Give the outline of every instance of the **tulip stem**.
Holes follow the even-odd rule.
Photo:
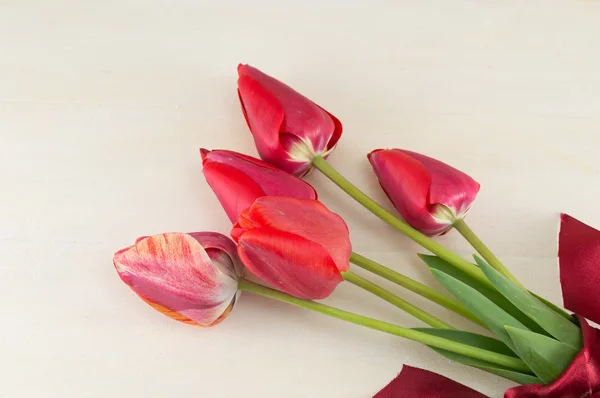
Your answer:
[[[386,279],[438,304],[445,308],[450,310],[479,325],[488,330],[488,327],[472,313],[460,302],[439,292],[432,288],[410,278],[387,267],[357,253],[353,252],[350,258],[350,262],[362,268]]]
[[[448,329],[456,329],[434,316],[410,303],[398,296],[386,290],[364,278],[350,271],[342,273],[343,278],[350,283],[362,288],[367,291],[379,297],[429,325],[435,328]]]
[[[466,224],[462,218],[454,222],[453,226],[471,245],[484,259],[487,263],[509,279],[518,286],[526,290],[527,290],[510,272],[491,251]],[[530,291],[529,292],[545,304],[551,309],[561,316],[573,322],[576,322],[575,318],[560,308],[541,297]]]
[[[530,372],[528,366],[518,358],[512,356],[501,354],[436,336],[412,329],[377,320],[316,302],[300,299],[279,291],[262,286],[246,280],[239,280],[239,289],[317,312],[352,323],[422,343],[431,347],[435,347],[466,356],[522,372]]]
[[[491,266],[518,286],[524,288],[521,284],[502,263],[468,226],[463,219],[457,219],[453,224],[453,226],[471,245],[483,258]]]
[[[474,278],[489,287],[494,288],[493,286],[478,267],[442,245],[418,231],[388,211],[355,186],[330,165],[325,159],[320,156],[315,156],[312,160],[312,165],[359,203],[378,217],[426,249],[430,251],[460,270]]]

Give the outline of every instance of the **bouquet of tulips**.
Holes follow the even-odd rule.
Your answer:
[[[204,175],[232,224],[230,238],[217,232],[168,233],[140,238],[134,244],[115,253],[113,263],[120,277],[143,301],[172,318],[188,324],[205,327],[217,325],[230,314],[242,291],[278,300],[348,322],[419,342],[456,363],[474,367],[514,381],[517,385],[506,392],[504,397],[600,397],[600,334],[585,320],[600,321],[600,294],[596,288],[600,275],[600,232],[563,213],[559,235],[559,264],[566,311],[525,288],[467,225],[464,220],[479,190],[479,184],[466,174],[442,162],[425,155],[401,149],[376,149],[367,155],[381,186],[402,218],[386,210],[340,174],[327,161],[342,134],[342,124],[335,116],[278,80],[250,66],[239,65],[238,91],[241,107],[261,159],[228,150],[200,150]],[[429,254],[417,254],[447,292],[442,293],[353,251],[348,229],[341,215],[335,214],[319,201],[315,189],[300,178],[314,168],[384,222],[424,248]],[[415,317],[428,327],[409,328],[356,314],[321,303],[344,281],[360,287]],[[394,381],[373,396],[378,397],[484,397],[478,392],[431,372],[406,366]],[[351,270],[350,263],[428,299],[473,322],[483,334],[458,329]],[[472,260],[463,258],[434,239],[455,228],[477,251]]]

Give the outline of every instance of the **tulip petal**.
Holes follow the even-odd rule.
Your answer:
[[[249,217],[249,208],[248,208],[241,212],[239,219],[233,226],[230,234],[233,240],[237,242],[242,233],[243,233],[248,229],[250,229],[254,227],[252,222]]]
[[[398,149],[383,150],[379,149],[371,152],[368,156],[381,185],[388,196],[403,217],[411,226],[428,235],[432,236],[444,233],[450,229],[454,220],[465,217],[480,188],[479,184],[466,174],[444,163],[421,154],[410,151]]]
[[[280,138],[281,127],[284,119],[284,111],[278,99],[267,90],[258,82],[247,76],[240,75],[238,82],[238,94],[246,121],[254,139],[255,145],[261,158],[268,162],[278,165],[285,164],[285,170],[295,175],[303,175],[309,167],[305,162],[300,162],[294,161],[281,145]]]
[[[276,101],[279,105],[283,116],[276,132],[292,134],[300,138],[311,145],[315,152],[320,153],[326,151],[335,131],[338,140],[341,133],[338,130],[336,124],[327,111],[317,105],[309,99],[282,82],[269,76],[257,69],[247,65],[242,65],[237,68],[241,78],[245,78],[242,84],[243,88],[241,92],[245,103],[257,103],[255,96],[262,96],[267,92],[271,95],[263,98],[272,107]],[[259,93],[248,100],[249,87]],[[256,107],[247,112],[253,121]],[[251,86],[245,79],[250,79],[254,82]],[[256,85],[260,85],[262,90],[257,89]],[[269,131],[273,135],[272,125]],[[287,108],[291,112],[286,112]]]
[[[431,183],[431,176],[423,164],[402,151],[394,150],[375,150],[368,155],[369,160],[373,167],[382,188],[391,201],[408,223],[423,232],[431,234],[437,232],[440,227],[432,218],[427,206],[427,202]]]
[[[211,260],[213,266],[219,269],[224,274],[235,280],[242,274],[243,266],[237,255],[237,245],[230,239],[223,234],[212,232],[193,232],[188,234],[198,241],[206,251]]]
[[[327,151],[330,152],[332,151],[341,137],[343,131],[343,127],[341,121],[331,113],[320,107],[323,111],[327,113],[332,120],[334,125],[334,129],[331,137],[329,140],[327,147]]]
[[[427,156],[407,150],[397,150],[415,159],[421,163],[428,172],[431,178],[428,201],[428,205],[442,204],[456,212],[456,216],[461,217],[465,214],[469,206],[475,199],[481,185],[464,173],[456,169],[449,165]]]
[[[207,181],[226,213],[232,223],[236,222],[241,212],[252,204],[256,198],[266,195],[262,188],[246,174],[242,171],[223,163],[212,162],[204,165],[203,172]]]
[[[256,146],[262,158],[296,175],[304,175],[310,168],[310,158],[316,154],[328,156],[337,143],[342,133],[341,121],[324,109],[282,82],[267,75],[261,71],[248,65],[238,65],[238,93],[247,123],[254,137]]]
[[[558,257],[560,272],[560,278],[565,308],[570,310],[595,322],[600,322],[600,271],[599,267],[600,261],[600,231],[593,228],[566,214],[561,214],[560,228],[558,242]]]
[[[243,233],[239,238],[238,253],[243,262],[250,271],[258,277],[275,287],[291,295],[304,299],[320,299],[328,297],[343,279],[330,255],[318,244],[293,233],[282,231],[273,228],[266,227],[249,230]]]
[[[311,200],[268,196],[257,199],[249,211],[249,218],[255,228],[266,227],[271,227],[291,232],[297,235],[317,243],[329,253],[340,271],[347,271],[349,267],[349,259],[352,251],[349,236],[348,227],[342,218],[328,209],[320,202],[316,200]]]
[[[243,74],[244,66],[240,66],[237,71],[241,71],[238,80],[238,93],[243,110],[248,126],[254,137],[259,153],[265,153],[280,150],[279,135],[284,118],[284,111],[281,104],[275,95],[274,95],[256,80],[250,76]]]
[[[316,199],[318,195],[312,186],[299,178],[258,159],[236,152],[224,150],[204,151],[203,156],[203,172],[208,182],[233,223],[237,220],[241,212],[248,207],[260,196],[287,196],[299,198]]]
[[[229,312],[235,301],[237,290],[237,280],[231,277],[235,271],[224,273],[214,265],[204,248],[192,235],[180,233],[167,233],[141,239],[133,246],[115,253],[114,264],[121,278],[137,295],[157,309],[176,320],[201,326],[211,326],[223,319],[223,315]],[[215,239],[215,246],[223,243],[219,239]]]
[[[288,104],[294,106],[294,111],[286,112],[283,124],[281,130],[283,133],[295,135],[299,138],[315,153],[320,154],[327,151],[335,130],[335,125],[328,113],[309,100],[298,93],[285,93],[286,97],[300,96],[304,101],[293,98],[279,98],[283,102],[284,110]]]

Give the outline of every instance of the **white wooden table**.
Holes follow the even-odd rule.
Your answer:
[[[9,398],[208,397],[364,398],[372,396],[399,372],[403,364],[434,370],[496,398],[512,383],[450,362],[419,345],[246,294],[230,318],[214,329],[202,330],[172,321],[144,304],[120,281],[112,265],[112,254],[139,236],[169,231],[213,230],[228,233],[230,224],[202,175],[198,147],[223,148],[257,154],[240,112],[236,91],[236,64],[249,63],[283,80],[340,117],[345,131],[332,163],[387,206],[364,155],[375,147],[399,147],[420,151],[450,163],[474,176],[483,186],[468,221],[529,288],[561,304],[555,256],[558,215],[562,210],[600,228],[600,1],[311,1],[178,1],[0,0],[0,298],[0,396]],[[422,281],[435,283],[415,255],[419,247],[393,232],[316,173],[308,176],[329,208],[343,215],[350,227],[355,249]],[[327,303],[408,326],[423,326],[414,319],[349,286],[341,285]],[[408,293],[411,300],[459,327],[471,325]],[[440,240],[467,257],[472,251],[454,232]]]

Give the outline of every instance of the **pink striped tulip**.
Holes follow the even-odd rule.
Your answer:
[[[238,253],[246,268],[261,279],[284,292],[303,299],[321,299],[330,295],[338,284],[344,280],[341,273],[348,270],[351,251],[348,228],[342,218],[329,210],[317,200],[291,198],[287,197],[263,197],[256,200],[250,208],[244,211],[232,231],[232,236],[238,243]]]
[[[342,125],[337,118],[310,100],[283,83],[248,65],[238,65],[238,92],[243,112],[261,158],[266,161],[294,175],[301,176],[307,173],[311,167],[311,159],[316,155],[327,157],[334,149],[342,133]]]
[[[139,238],[133,246],[121,250],[114,255],[114,265],[121,279],[143,300],[155,309],[176,320],[187,324],[205,327],[215,326],[229,315],[238,297],[238,280],[241,268],[234,243],[224,235],[212,232],[198,232],[196,233],[169,233]]]
[[[213,190],[232,223],[236,222],[242,211],[249,207],[258,198],[264,196],[285,196],[309,199],[317,199],[317,194],[313,187],[301,179],[258,159],[236,152],[225,150],[217,150],[209,151],[201,148],[203,163],[203,173],[208,183]]]
[[[371,152],[368,158],[383,189],[403,218],[414,228],[429,236],[442,234],[449,230],[455,221],[464,217],[469,210],[480,188],[479,184],[466,174],[446,164],[427,156],[406,150],[396,149],[383,150],[379,149]]]

